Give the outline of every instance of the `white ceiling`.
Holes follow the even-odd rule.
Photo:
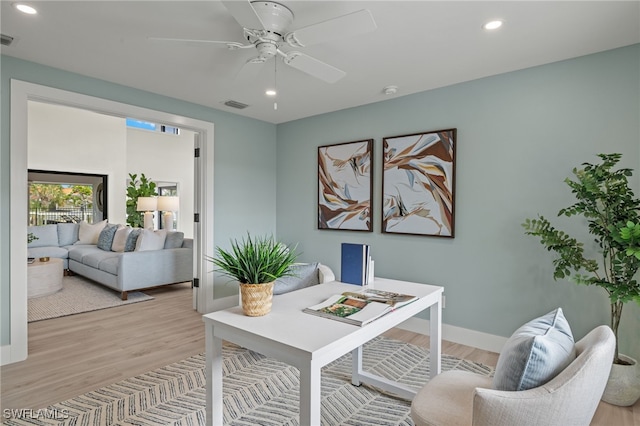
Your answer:
[[[1,0],[1,33],[15,37],[11,46],[2,46],[2,54],[274,123],[279,123],[389,99],[381,90],[388,85],[399,86],[396,97],[628,45],[640,42],[640,1],[496,1],[281,1],[295,14],[292,30],[361,9],[370,9],[378,28],[372,33],[297,49],[347,72],[347,76],[335,83],[329,84],[287,66],[279,59],[277,65],[278,108],[274,111],[273,102],[263,91],[274,82],[274,61],[268,62],[255,80],[238,82],[234,77],[246,59],[256,55],[253,49],[231,51],[210,46],[153,41],[147,37],[158,37],[223,40],[243,42],[242,29],[220,1],[25,1],[39,10],[38,15],[24,15],[11,6],[15,1]],[[489,33],[480,27],[484,22],[496,18],[505,19],[505,25],[498,31]],[[232,109],[221,103],[230,99],[251,105],[243,110]]]

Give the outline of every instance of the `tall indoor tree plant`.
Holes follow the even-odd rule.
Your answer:
[[[540,241],[548,250],[556,253],[554,279],[570,278],[578,284],[593,285],[603,288],[609,296],[611,313],[611,327],[616,337],[614,364],[623,365],[635,362],[622,359],[618,350],[618,332],[624,305],[631,300],[640,303],[640,283],[634,278],[640,266],[640,256],[636,256],[637,239],[632,237],[637,234],[634,227],[639,220],[640,201],[629,187],[628,179],[632,174],[632,170],[627,168],[614,169],[622,154],[598,154],[602,161],[598,164],[583,163],[581,169],[573,168],[576,180],[565,179],[565,183],[570,187],[577,200],[575,204],[560,210],[558,214],[569,217],[579,215],[586,219],[589,231],[598,247],[599,258],[590,258],[586,256],[583,243],[553,227],[545,217],[540,216],[536,219],[527,219],[523,224],[527,234],[539,237]]]
[[[297,258],[294,247],[289,247],[282,243],[278,242],[271,236],[263,236],[253,237],[248,233],[246,238],[231,241],[231,250],[228,251],[216,246],[216,256],[206,258],[218,267],[221,273],[239,282],[241,292],[243,312],[249,316],[261,316],[270,312],[274,281],[279,278],[292,275],[291,267],[295,262]]]
[[[137,211],[137,202],[139,197],[147,197],[157,195],[156,188],[156,183],[151,181],[142,173],[138,181],[138,174],[131,174],[130,172],[129,177],[130,181],[127,190],[126,212],[127,216],[126,222],[132,227],[144,227],[144,219],[143,212]]]

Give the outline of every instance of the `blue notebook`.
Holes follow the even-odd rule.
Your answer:
[[[342,243],[341,252],[341,282],[363,286],[367,285],[368,280],[369,250],[369,246],[365,244]]]

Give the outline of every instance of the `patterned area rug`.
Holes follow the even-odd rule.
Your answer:
[[[47,419],[42,415],[37,419],[9,419],[4,422],[9,425],[205,425],[205,358],[203,354],[108,386],[49,407],[42,412],[59,420]],[[288,365],[234,345],[225,345],[223,349],[224,357],[224,424],[238,426],[273,425],[298,426],[299,378],[298,370]],[[410,401],[383,394],[366,386],[354,387],[350,382],[351,355],[348,354],[325,367],[322,372],[322,425],[413,425],[409,415]],[[394,379],[418,389],[426,382],[429,374],[429,351],[422,348],[390,339],[379,337],[365,345],[363,363],[364,369]],[[443,355],[442,360],[442,371],[455,369],[471,371],[488,376],[494,374],[491,367]]]
[[[141,292],[129,292],[127,301],[122,301],[118,292],[79,276],[64,276],[63,281],[63,289],[51,295],[28,299],[28,322],[32,322],[114,307],[153,299],[154,298]]]

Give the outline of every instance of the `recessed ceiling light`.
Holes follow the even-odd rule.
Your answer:
[[[501,20],[493,20],[486,23],[481,27],[486,30],[495,30],[499,28],[503,25],[503,21]]]
[[[17,3],[13,5],[16,9],[26,14],[37,14],[37,10],[31,6],[21,3]]]
[[[266,95],[269,96],[274,96],[278,93],[275,90],[271,89],[267,89],[265,92]]]

